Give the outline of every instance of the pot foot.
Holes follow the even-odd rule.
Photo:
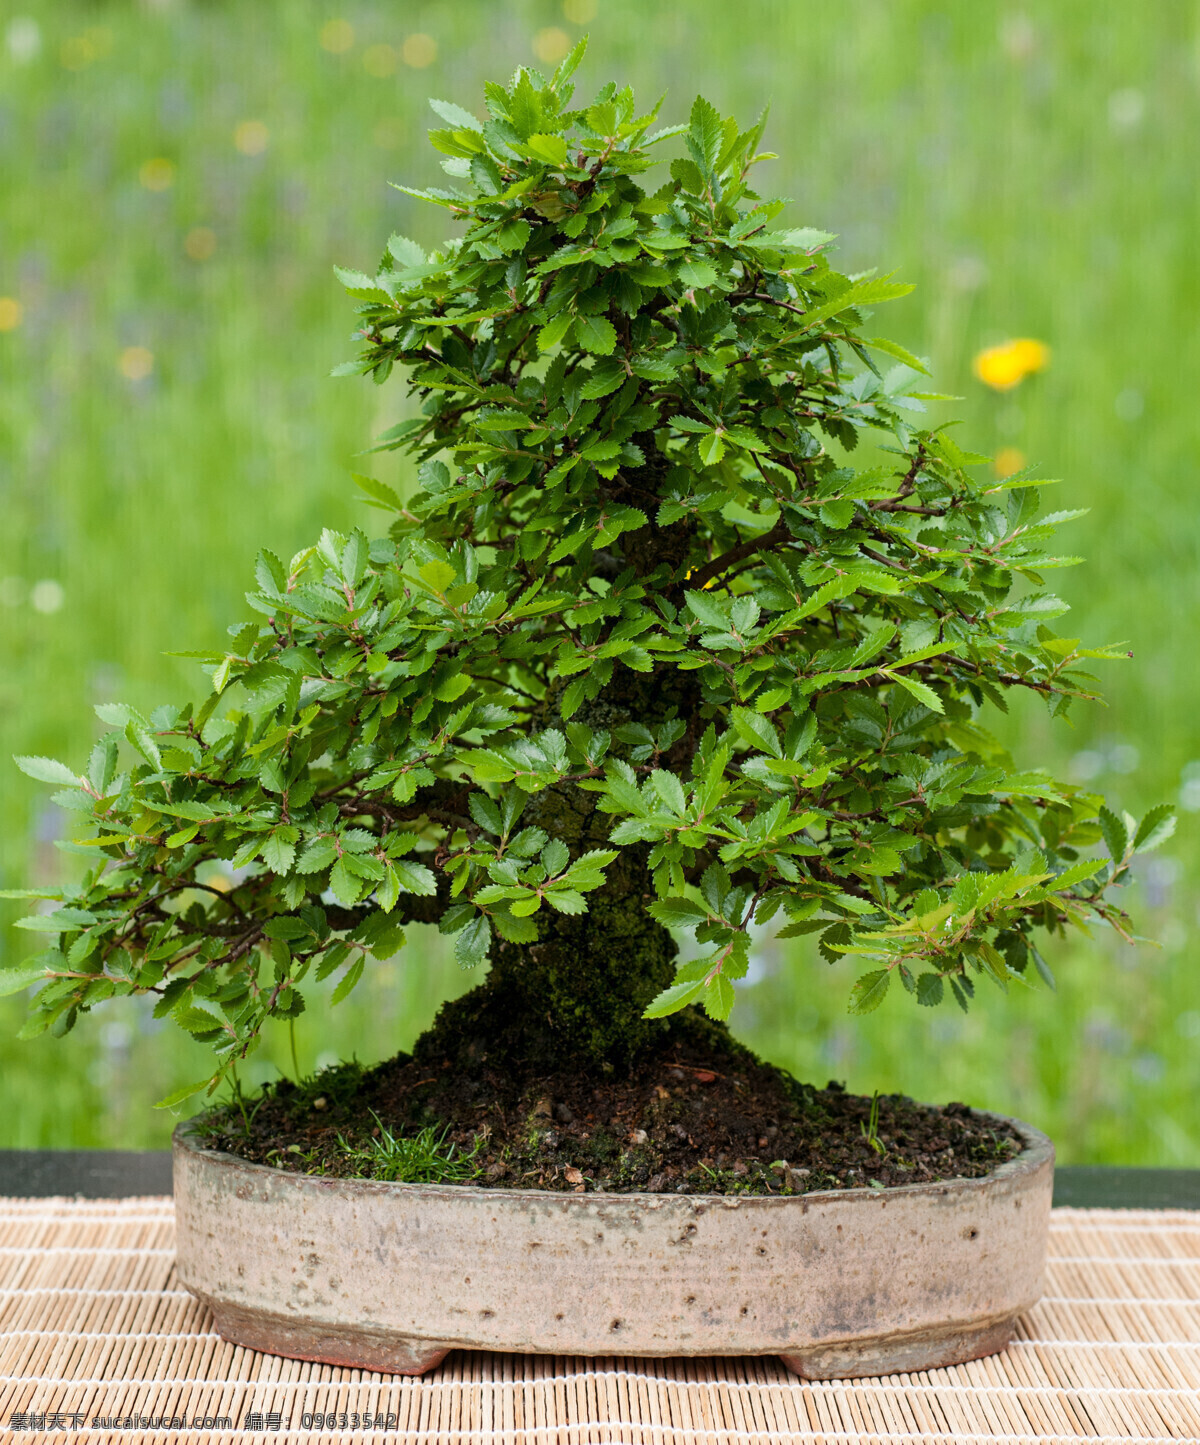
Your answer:
[[[423,1375],[442,1363],[453,1344],[399,1336],[389,1331],[374,1331],[366,1327],[346,1326],[322,1327],[318,1322],[290,1319],[262,1311],[206,1301],[212,1309],[216,1331],[227,1341],[266,1353],[351,1368],[411,1376]]]
[[[878,1376],[923,1371],[977,1359],[1003,1350],[1011,1339],[1017,1315],[1011,1314],[974,1322],[961,1322],[913,1332],[889,1334],[811,1346],[793,1353],[780,1354],[781,1362],[793,1373],[805,1379],[835,1379]]]

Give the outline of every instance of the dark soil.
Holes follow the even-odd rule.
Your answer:
[[[1012,1129],[957,1102],[936,1109],[899,1095],[878,1096],[872,1139],[872,1098],[850,1095],[835,1081],[820,1091],[761,1061],[724,1035],[690,1039],[673,1038],[640,1060],[632,1075],[597,1082],[578,1071],[553,1074],[519,1086],[484,1062],[473,1068],[401,1055],[368,1071],[356,1064],[340,1065],[298,1085],[286,1079],[268,1086],[261,1098],[214,1111],[200,1124],[209,1145],[253,1162],[300,1172],[342,1177],[400,1177],[353,1153],[435,1126],[448,1167],[418,1176],[493,1187],[570,1191],[793,1194],[843,1188],[891,1186],[984,1176],[1023,1147]]]

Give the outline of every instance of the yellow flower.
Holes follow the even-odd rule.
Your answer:
[[[328,53],[341,54],[351,49],[354,43],[355,33],[352,25],[344,19],[336,18],[328,21],[322,26],[319,35],[319,43]]]
[[[436,40],[430,35],[418,32],[407,37],[401,48],[401,55],[405,64],[412,68],[425,68],[433,64],[437,57],[438,49]]]
[[[975,356],[973,363],[974,374],[987,385],[996,390],[1010,390],[1021,382],[1026,376],[1045,369],[1051,353],[1045,344],[1032,338],[1017,338],[981,351]]]
[[[1000,449],[993,462],[993,470],[998,479],[1004,480],[1022,469],[1027,464],[1025,455],[1019,448],[1007,446]]]
[[[532,48],[537,58],[547,64],[552,65],[556,64],[566,56],[571,48],[570,39],[560,27],[548,27],[538,31],[533,39]]]
[[[13,297],[3,296],[0,300],[0,332],[6,332],[16,330],[22,323],[24,312],[23,306],[19,300]]]

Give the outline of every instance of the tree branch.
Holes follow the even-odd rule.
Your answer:
[[[759,537],[743,543],[731,549],[692,574],[687,580],[693,589],[700,590],[709,582],[737,563],[757,553],[772,550],[780,544],[791,539],[791,535],[781,518],[771,530]]]

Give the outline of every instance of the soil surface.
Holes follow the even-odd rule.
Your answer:
[[[337,1176],[468,1183],[498,1188],[570,1191],[791,1194],[857,1187],[882,1187],[984,1176],[1022,1149],[1013,1130],[956,1102],[937,1109],[899,1095],[856,1097],[832,1080],[824,1090],[800,1083],[726,1037],[703,1038],[672,1039],[640,1062],[632,1075],[600,1081],[569,1071],[517,1084],[482,1061],[476,1068],[402,1055],[368,1070],[355,1063],[337,1066],[297,1085],[286,1079],[267,1086],[260,1098],[214,1110],[199,1123],[207,1145],[255,1162],[298,1172]],[[424,1130],[424,1148],[393,1150],[392,1140],[413,1141]]]

